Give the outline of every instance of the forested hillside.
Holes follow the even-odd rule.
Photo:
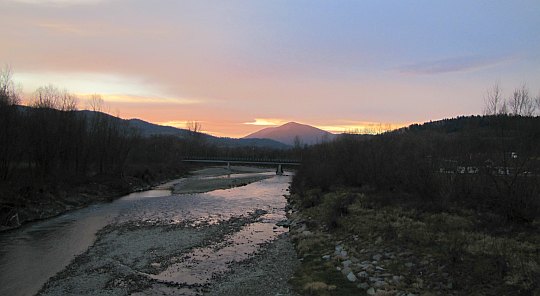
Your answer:
[[[360,288],[372,295],[376,293],[400,294],[439,293],[446,295],[536,295],[540,288],[537,280],[540,275],[538,246],[540,242],[540,117],[502,115],[464,117],[414,125],[368,138],[350,134],[330,143],[322,143],[303,151],[303,163],[293,180],[290,200],[296,212],[292,214],[292,231],[298,253],[305,258],[295,280],[305,295],[333,295],[326,287],[337,287],[339,293],[350,294]],[[336,268],[344,274],[338,277]]]

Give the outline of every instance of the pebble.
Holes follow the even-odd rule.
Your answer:
[[[302,235],[305,236],[311,236],[312,234],[312,232],[308,230],[306,230],[302,232]]]
[[[363,283],[359,283],[357,286],[357,287],[362,289],[365,290],[366,290],[370,287],[369,284],[368,284],[364,282]]]
[[[344,267],[341,271],[344,275],[349,275],[347,274],[351,273],[352,270],[348,267]]]
[[[344,267],[349,267],[352,263],[352,261],[350,260],[345,260],[347,261],[343,261],[342,263]]]
[[[365,292],[369,295],[375,295],[375,289],[372,287],[371,287]]]
[[[321,259],[328,260],[330,259],[330,255],[325,255],[321,257],[323,258]]]
[[[275,224],[278,226],[287,228],[291,226],[291,222],[288,220],[285,220],[281,221]]]
[[[349,272],[347,275],[347,279],[351,282],[355,282],[357,279],[353,272]]]
[[[378,261],[380,261],[382,257],[382,255],[378,254],[372,256],[373,260]]]
[[[406,264],[405,262],[405,266],[410,268],[414,266],[415,265],[411,262],[407,262]]]
[[[359,276],[357,277],[365,278],[369,277],[368,273],[364,271],[359,272],[357,275]]]
[[[369,277],[369,281],[371,282],[375,282],[382,281],[382,278],[374,277]]]
[[[373,285],[378,288],[380,288],[385,286],[388,284],[384,281],[376,281]]]

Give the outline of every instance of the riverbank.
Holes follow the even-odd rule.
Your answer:
[[[223,168],[209,168],[194,172],[190,177],[169,182],[156,187],[156,192],[180,186],[192,189],[197,187],[209,193],[202,193],[127,199],[123,202],[132,201],[132,206],[121,211],[115,222],[107,226],[97,233],[95,242],[82,254],[78,256],[63,270],[47,281],[37,295],[75,294],[80,295],[245,295],[297,295],[287,283],[299,263],[286,228],[275,225],[285,218],[286,201],[283,196],[288,188],[290,177],[274,175],[272,170],[241,167],[234,167],[233,172],[238,173],[225,178],[245,181],[250,172],[264,178],[241,187],[219,190],[223,184],[210,182],[206,189],[188,184],[197,184],[202,180],[222,179]],[[261,292],[261,286],[268,287]]]
[[[375,193],[363,193],[353,189],[341,189],[324,194],[319,191],[310,191],[303,196],[292,195],[289,200],[296,210],[290,216],[292,238],[302,263],[292,282],[300,293],[306,295],[351,295],[361,293],[374,295],[539,295],[540,287],[537,280],[540,276],[540,260],[538,249],[540,242],[540,223],[538,219],[527,227],[505,223],[503,218],[491,213],[477,212],[449,204],[445,209],[432,208],[427,204],[422,204],[406,198],[396,199],[386,198]],[[303,208],[302,202],[316,198],[320,204]]]
[[[0,188],[0,232],[15,229],[29,222],[51,218],[67,212],[83,208],[93,204],[113,201],[115,199],[133,192],[148,190],[155,187],[174,190],[175,193],[199,193],[217,189],[225,189],[245,185],[263,179],[267,176],[243,176],[237,177],[238,174],[266,172],[272,171],[268,169],[242,166],[233,166],[230,171],[225,167],[210,167],[194,170],[201,166],[192,166],[167,170],[146,170],[142,173],[121,178],[114,176],[100,176],[81,180],[73,179],[59,183],[46,183],[3,186],[6,188]],[[188,177],[173,186],[160,186],[171,180],[175,180],[182,177]],[[206,178],[231,175],[233,177],[209,180]]]
[[[149,189],[164,182],[188,175],[189,170],[195,166],[187,166],[179,168],[148,169],[122,177],[104,175],[87,178],[74,178],[55,181],[32,183],[26,183],[22,180],[15,184],[4,184],[0,190],[0,232],[18,228],[30,222],[51,218],[67,212],[83,208],[96,203],[110,202],[115,199],[130,193]]]

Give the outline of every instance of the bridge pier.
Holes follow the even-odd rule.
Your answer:
[[[283,169],[281,164],[279,164],[276,170],[276,175],[283,175]]]

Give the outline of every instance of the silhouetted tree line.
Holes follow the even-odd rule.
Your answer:
[[[464,117],[414,125],[394,131],[369,137],[357,135],[345,135],[333,142],[316,145],[303,152],[303,163],[292,182],[292,191],[301,195],[304,208],[319,204],[322,194],[342,186],[360,188],[361,191],[373,193],[393,199],[414,199],[425,205],[445,207],[453,203],[480,210],[497,211],[513,221],[530,222],[540,213],[540,117],[502,115]]]
[[[6,68],[0,72],[0,227],[8,219],[15,217],[21,207],[31,207],[60,204],[59,200],[64,196],[64,203],[70,203],[69,198],[82,192],[91,192],[94,196],[119,194],[138,187],[156,183],[186,173],[191,165],[181,161],[188,156],[198,156],[260,158],[286,158],[289,152],[255,147],[242,147],[236,148],[220,147],[206,141],[206,136],[200,132],[200,123],[191,123],[189,132],[184,137],[172,136],[156,136],[144,137],[125,120],[103,113],[104,103],[99,95],[92,96],[89,100],[89,106],[92,112],[77,110],[78,98],[72,94],[51,85],[38,88],[30,97],[28,106],[21,106],[21,91],[13,82],[10,69]],[[29,214],[23,218],[20,213],[20,221],[35,218]]]
[[[13,82],[10,68],[5,67],[0,74],[0,169],[0,180],[5,181],[12,180],[15,175],[45,179],[55,179],[61,177],[108,175],[122,177],[127,173],[141,175],[159,167],[179,167],[186,166],[180,162],[187,156],[200,156],[251,158],[290,158],[290,151],[260,147],[220,147],[206,141],[205,135],[200,132],[201,126],[199,122],[189,122],[187,135],[182,138],[175,136],[159,136],[143,137],[125,121],[102,112],[105,104],[99,95],[89,97],[88,104],[92,112],[81,112],[77,110],[79,100],[75,95],[51,85],[40,87],[31,95],[29,107],[20,106],[21,98],[20,91]]]

